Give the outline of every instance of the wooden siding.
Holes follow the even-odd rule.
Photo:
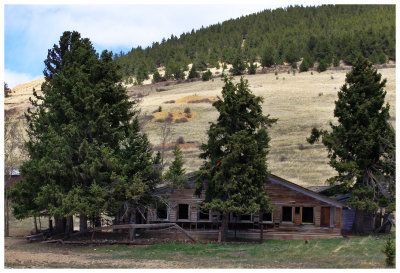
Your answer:
[[[342,222],[342,208],[333,206],[335,201],[329,199],[325,202],[326,198],[316,195],[314,199],[312,195],[313,194],[298,186],[294,187],[292,183],[285,187],[285,182],[278,182],[267,181],[265,189],[271,200],[271,202],[274,207],[272,214],[272,221],[268,225],[265,223],[263,228],[272,229],[277,231],[325,233],[340,234]],[[210,220],[198,220],[199,214],[200,206],[204,199],[205,191],[199,197],[194,194],[194,188],[192,184],[183,189],[174,191],[169,193],[168,202],[170,206],[168,210],[168,221],[180,223],[186,228],[190,228],[195,225],[197,230],[197,223],[210,223],[209,227],[213,227],[212,223],[218,222],[218,212],[210,212]],[[321,227],[321,207],[327,207],[331,208],[329,211],[334,214],[331,222],[328,227]],[[313,207],[313,223],[302,223],[302,207]],[[189,214],[187,220],[178,220],[178,210],[179,204],[189,204]],[[292,207],[292,222],[282,222],[282,207]],[[242,224],[240,227],[254,228],[256,223],[258,227],[258,212],[252,215],[252,221],[238,221]],[[156,217],[155,209],[149,213],[150,222],[160,221]],[[296,207],[299,207],[299,213],[295,213]],[[234,224],[233,218],[231,216],[231,223]]]

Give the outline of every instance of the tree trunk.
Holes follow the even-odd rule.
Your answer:
[[[133,208],[130,214],[130,221],[129,221],[131,224],[135,224],[136,222],[136,210],[134,209]],[[136,230],[134,227],[133,229],[129,229],[129,240],[131,241],[135,239],[136,231]]]
[[[228,225],[229,217],[229,213],[223,213],[222,218],[221,236],[221,240],[222,242],[226,242],[227,241]]]
[[[263,225],[262,220],[263,220],[262,218],[263,214],[261,210],[259,213],[259,217],[260,233],[260,244],[264,243],[263,242]]]
[[[354,232],[361,235],[361,234],[365,234],[364,225],[364,212],[366,211],[362,210],[356,209],[355,218],[353,226],[353,232]]]
[[[9,235],[9,203],[8,198],[6,193],[5,195],[5,201],[4,199],[5,207],[5,236],[8,237]]]
[[[50,216],[49,217],[48,221],[49,219],[49,227],[50,233],[53,233],[53,222]]]
[[[66,232],[69,233],[73,233],[74,229],[74,227],[73,216],[69,216],[71,217],[67,217],[66,222]]]
[[[80,216],[80,232],[86,232],[88,231],[87,220],[87,216],[82,214]]]
[[[96,216],[94,219],[94,226],[97,227],[101,227],[101,216]]]
[[[34,216],[34,220],[33,218],[34,222],[35,234],[38,234],[38,229],[36,216]]]

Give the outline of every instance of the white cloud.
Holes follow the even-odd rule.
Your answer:
[[[48,48],[57,42],[63,31],[68,30],[76,30],[81,33],[83,37],[87,37],[94,43],[106,47],[135,47],[139,45],[146,46],[153,42],[160,41],[163,37],[168,38],[172,34],[179,36],[183,32],[189,31],[193,28],[198,29],[203,25],[205,27],[212,24],[272,7],[267,4],[249,5],[59,5],[55,6],[47,5],[25,6],[21,9],[17,5],[7,10],[14,12],[13,22],[7,22],[7,28],[18,28],[25,31],[36,44]]]
[[[42,77],[43,76],[36,76],[30,75],[26,73],[20,73],[6,69],[4,71],[4,80],[8,85],[9,88],[12,88],[19,84],[25,83]]]

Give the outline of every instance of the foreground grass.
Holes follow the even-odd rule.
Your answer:
[[[117,267],[128,268],[385,268],[385,255],[380,252],[386,240],[386,236],[371,236],[369,237],[357,237],[346,239],[318,239],[305,241],[301,240],[265,240],[263,244],[244,244],[240,245],[220,244],[191,244],[175,243],[157,244],[145,247],[141,246],[73,246],[33,243],[27,243],[22,239],[10,238],[11,244],[6,241],[5,256],[5,267],[28,268],[32,267],[41,268],[113,268]],[[35,259],[35,255],[41,255],[47,257],[44,259]],[[19,254],[30,259],[14,258]],[[7,255],[13,253],[13,258]]]

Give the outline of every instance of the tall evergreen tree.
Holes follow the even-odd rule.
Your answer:
[[[29,140],[26,144],[30,159],[21,165],[22,182],[17,183],[11,194],[16,208],[23,204],[33,203],[37,209],[44,210],[56,218],[57,231],[65,232],[65,216],[70,220],[72,215],[79,215],[81,219],[81,229],[86,230],[87,215],[92,219],[107,211],[113,184],[122,181],[126,182],[120,189],[126,192],[134,188],[136,195],[125,196],[125,200],[136,199],[145,194],[148,187],[141,186],[138,182],[147,181],[141,176],[132,178],[132,166],[123,165],[129,153],[136,161],[151,162],[146,136],[140,133],[137,118],[137,111],[131,109],[136,102],[130,101],[125,89],[119,83],[121,79],[118,68],[112,59],[112,53],[103,51],[99,58],[88,38],[82,39],[78,32],[64,32],[60,39],[59,44],[50,49],[45,64],[45,82],[42,86],[43,96],[34,93],[36,100],[31,100],[34,109],[26,114]]]
[[[207,144],[202,144],[201,148],[202,152],[200,156],[206,160],[199,171],[196,193],[200,195],[202,188],[206,188],[205,206],[211,209],[222,213],[222,240],[226,240],[229,213],[233,212],[240,213],[267,212],[271,210],[271,204],[265,189],[265,185],[269,174],[266,161],[270,139],[267,130],[276,120],[263,115],[261,105],[264,98],[255,96],[248,88],[248,81],[241,78],[239,83],[234,84],[230,78],[224,77],[225,85],[222,91],[222,97],[212,105],[220,112],[216,123],[211,123],[210,128],[207,133],[209,138]]]
[[[182,189],[188,182],[187,178],[185,176],[185,169],[183,168],[183,164],[184,164],[182,152],[178,144],[179,143],[177,143],[174,148],[173,154],[174,156],[174,160],[165,175],[165,179],[169,182],[172,189]]]
[[[347,191],[353,193],[349,205],[357,208],[355,232],[363,233],[363,217],[364,211],[375,212],[379,206],[387,206],[389,211],[394,209],[395,193],[395,135],[393,127],[389,124],[389,105],[384,103],[386,93],[383,89],[387,80],[381,80],[381,76],[365,58],[359,58],[354,64],[351,72],[347,74],[346,82],[338,93],[338,99],[335,103],[334,115],[337,119],[337,123],[330,122],[331,131],[313,129],[311,137],[307,139],[310,143],[315,143],[322,136],[322,142],[328,150],[329,163],[339,174],[329,179],[329,183],[341,185]]]

